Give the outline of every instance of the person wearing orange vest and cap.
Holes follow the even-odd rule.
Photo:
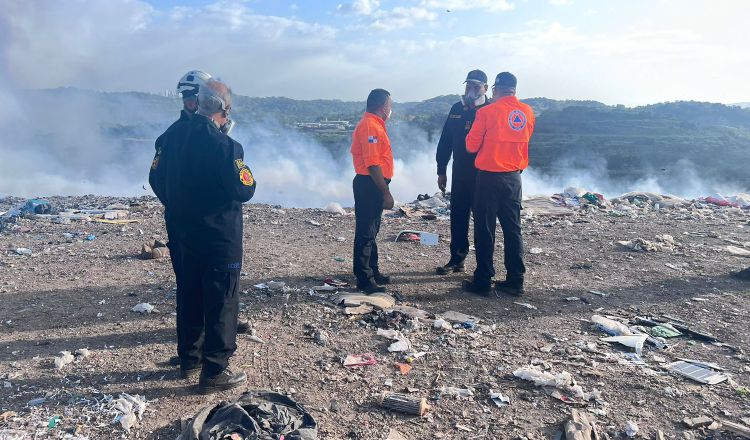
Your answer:
[[[353,271],[357,280],[357,288],[368,294],[386,291],[382,285],[390,283],[390,278],[380,272],[378,250],[376,240],[380,227],[383,210],[393,208],[394,200],[389,190],[389,184],[393,176],[394,166],[390,141],[386,129],[386,122],[391,116],[392,99],[389,92],[383,89],[373,89],[368,96],[366,111],[353,132],[351,152],[356,175],[353,181],[353,189],[355,205],[355,233],[353,255]]]
[[[468,152],[477,154],[475,165],[478,170],[474,206],[474,236],[477,266],[472,280],[463,281],[463,290],[485,296],[489,295],[495,273],[493,260],[494,256],[496,221],[499,220],[503,233],[506,280],[494,283],[496,292],[519,296],[523,294],[525,268],[523,260],[523,247],[520,215],[522,191],[521,172],[528,166],[528,145],[534,129],[535,117],[532,108],[515,97],[517,78],[507,71],[497,75],[492,89],[494,102],[478,110],[475,121],[466,139],[466,147]]]

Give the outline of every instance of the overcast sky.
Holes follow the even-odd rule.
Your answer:
[[[353,1],[273,0],[227,1],[177,0],[0,0],[0,78],[6,86],[25,88],[73,86],[111,91],[161,91],[174,88],[181,74],[196,67],[226,80],[238,94],[253,96],[286,96],[299,99],[328,98],[363,100],[370,88],[389,88],[397,101],[419,100],[460,91],[467,70],[483,68],[490,77],[505,69],[518,75],[520,96],[599,100],[611,104],[635,105],[674,100],[697,100],[729,103],[750,101],[750,28],[747,24],[748,1],[642,0],[357,0]]]

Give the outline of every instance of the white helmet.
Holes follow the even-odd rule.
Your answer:
[[[177,87],[177,92],[181,94],[183,98],[194,96],[198,94],[200,87],[204,85],[211,77],[211,75],[205,72],[198,70],[191,70],[184,75],[179,81]]]

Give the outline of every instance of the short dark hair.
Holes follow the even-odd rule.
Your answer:
[[[386,103],[390,94],[387,90],[383,89],[373,89],[369,94],[367,98],[366,111],[372,113],[378,110],[383,107]]]

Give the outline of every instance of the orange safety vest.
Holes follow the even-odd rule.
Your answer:
[[[534,129],[535,119],[532,107],[520,101],[514,96],[507,96],[477,110],[476,119],[466,139],[466,147],[468,152],[477,154],[475,161],[476,169],[493,172],[509,172],[523,170],[528,166],[528,145]]]
[[[390,141],[387,134],[384,120],[378,116],[374,114],[366,112],[356,127],[353,133],[351,151],[355,172],[360,175],[369,175],[369,166],[381,166],[384,179],[392,179],[394,171],[393,156]]]

